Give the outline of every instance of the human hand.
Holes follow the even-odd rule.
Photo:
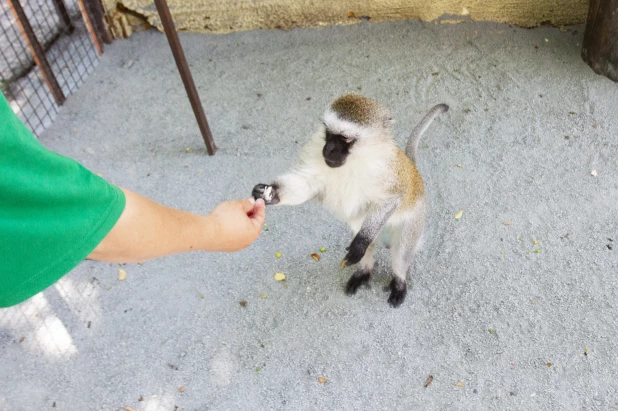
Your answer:
[[[265,219],[265,205],[262,199],[255,200],[251,199],[240,200],[225,202],[220,204],[207,216],[212,222],[214,229],[214,234],[212,244],[207,251],[220,251],[229,252],[241,250],[247,247],[256,240],[260,233]]]

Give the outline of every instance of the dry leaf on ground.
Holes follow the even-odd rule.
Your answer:
[[[312,255],[311,253],[311,257],[317,261],[321,260],[320,259],[320,257],[317,253],[313,253]]]
[[[326,378],[320,377],[319,376],[318,381],[319,383],[323,384],[329,381]]]
[[[118,280],[123,281],[126,279],[127,274],[125,270],[123,269],[119,269],[118,274]]]
[[[286,279],[286,275],[282,273],[275,273],[274,279],[277,281],[284,281]]]

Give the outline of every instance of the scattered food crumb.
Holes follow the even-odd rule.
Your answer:
[[[320,377],[319,376],[318,381],[319,383],[323,384],[329,381],[326,378]]]
[[[276,281],[284,281],[286,279],[286,275],[282,273],[275,273],[275,275],[274,277]]]
[[[537,301],[533,300],[532,299],[531,304],[535,305],[537,303],[535,302]]]
[[[314,254],[311,254],[311,256],[314,260],[318,261],[320,260],[320,256],[316,253],[312,253]]]
[[[488,331],[490,334],[495,334],[495,331],[494,330],[490,328]]]
[[[191,150],[190,146],[189,148],[188,146],[185,150],[186,152],[190,152]]]
[[[243,300],[238,303],[243,307],[246,307],[247,305],[247,301]]]
[[[311,97],[307,97],[306,100],[309,101],[311,100]]]
[[[179,393],[180,391],[181,393],[185,391],[184,385],[183,387],[182,385],[179,389]]]
[[[457,220],[461,218],[463,214],[463,210],[461,210],[455,214],[454,218]]]
[[[138,398],[138,402],[139,400],[140,402],[144,400],[143,396],[141,396]]]
[[[349,13],[348,11],[348,18],[352,18],[356,17],[356,14],[354,12],[350,11]]]
[[[462,165],[458,163],[459,164],[456,164],[457,167],[462,168]]]
[[[462,111],[464,111],[464,113],[469,113],[472,111],[468,108],[466,108]]]
[[[128,406],[126,406],[124,407],[125,411],[137,411],[133,408]]]
[[[269,231],[269,230],[268,226],[264,226],[263,229],[265,231]]]
[[[434,72],[433,71],[432,76],[438,76],[439,74],[439,72]]]
[[[551,362],[547,362],[546,365],[547,367],[551,367],[553,364]]]
[[[535,251],[535,253],[541,253],[541,249],[537,249],[533,251]]]
[[[535,45],[534,48],[537,49],[540,47],[537,45]]]
[[[536,245],[538,245],[539,241],[538,243],[538,240],[534,240],[533,243]]]
[[[259,98],[263,96],[262,95],[261,93],[257,93],[257,97]]]
[[[611,243],[609,243],[608,245],[607,243],[607,247],[609,250],[613,250],[613,247]]]
[[[511,362],[511,366],[515,366],[515,363],[513,362]]]
[[[572,111],[570,111],[569,114],[571,115],[575,115],[576,113]]]
[[[259,298],[264,299],[268,298],[267,297],[266,295],[263,295]]]
[[[512,225],[512,222],[511,221],[507,221],[503,223],[504,225],[508,226]]]
[[[549,42],[549,39],[545,38],[545,42]]]
[[[241,128],[242,129],[246,130],[250,128],[246,125],[242,125]]]
[[[199,296],[202,300],[204,298],[204,294],[200,293],[199,292]]]
[[[543,98],[543,94],[539,94],[539,97],[542,98]]]
[[[584,355],[587,356],[588,356],[589,352],[588,348],[586,346],[585,348]]]
[[[592,170],[590,174],[594,177],[597,177],[598,174],[596,170]]]
[[[23,336],[19,339],[19,343],[21,343],[25,340],[25,336]]]
[[[324,253],[326,250],[324,247],[321,247],[320,250],[320,252]]]
[[[122,281],[126,280],[127,273],[126,272],[124,269],[119,269],[118,274],[118,280]]]
[[[429,375],[429,376],[425,382],[423,386],[425,387],[423,388],[426,388],[431,384],[433,380],[433,376],[431,375]]]
[[[465,384],[464,383],[460,381],[455,384],[457,387],[461,387]]]

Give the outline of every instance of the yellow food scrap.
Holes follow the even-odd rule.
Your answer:
[[[278,258],[280,258],[282,254],[280,252],[276,252],[278,253],[275,253],[275,257]]]
[[[503,223],[505,224],[503,225],[509,226],[513,223],[511,221],[507,221]]]
[[[460,381],[455,384],[457,387],[461,387],[465,384],[464,383]]]
[[[274,279],[277,281],[284,281],[286,279],[286,275],[282,273],[275,273]]]
[[[457,220],[461,218],[463,214],[463,210],[461,210],[455,214],[454,218]]]
[[[179,393],[180,391],[181,393],[185,391],[184,385],[183,387],[182,385],[179,389]]]
[[[319,383],[323,384],[329,381],[326,378],[320,377],[319,376],[318,381]]]
[[[311,257],[317,261],[321,260],[320,259],[320,257],[317,253],[313,253],[312,255],[311,253]]]
[[[123,281],[126,279],[127,274],[125,270],[123,269],[119,269],[118,274],[118,280]]]

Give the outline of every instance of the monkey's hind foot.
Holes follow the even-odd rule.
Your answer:
[[[398,308],[402,304],[406,297],[407,291],[407,286],[406,282],[398,278],[394,278],[391,282],[389,287],[391,292],[387,302],[394,308]]]
[[[369,281],[371,276],[371,272],[366,270],[358,270],[350,277],[346,285],[345,290],[346,295],[354,295],[357,291],[363,284],[367,284]]]

